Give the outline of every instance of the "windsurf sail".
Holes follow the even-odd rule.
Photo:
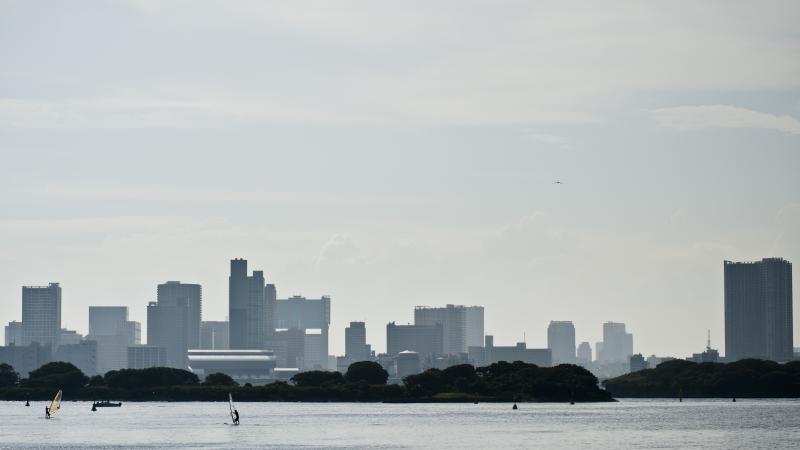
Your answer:
[[[232,423],[235,422],[234,411],[235,409],[231,393],[229,393],[229,412],[231,417]]]
[[[63,391],[59,390],[52,401],[50,406],[49,409],[49,413],[52,417],[55,413],[59,411],[62,398],[62,392]]]

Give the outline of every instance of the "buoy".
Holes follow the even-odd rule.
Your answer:
[[[96,412],[97,410],[96,405],[97,404],[93,402],[93,405],[91,410],[92,412]]]
[[[25,406],[28,407],[30,406],[29,400],[26,400],[26,402]]]
[[[732,402],[736,402],[736,398],[734,397],[732,400]]]
[[[512,408],[513,410],[517,410],[518,408],[517,404],[515,402]]]

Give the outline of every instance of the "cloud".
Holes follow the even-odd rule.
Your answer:
[[[345,235],[335,234],[329,241],[324,244],[314,262],[317,266],[329,263],[337,263],[352,264],[362,261],[361,252],[358,246],[353,239]]]
[[[658,124],[665,127],[689,130],[690,129],[719,128],[754,128],[775,130],[792,135],[800,135],[800,120],[790,116],[784,115],[780,116],[733,106],[723,105],[701,105],[697,106],[686,106],[663,108],[650,111]]]

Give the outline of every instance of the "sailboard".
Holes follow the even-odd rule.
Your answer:
[[[56,394],[50,405],[49,410],[50,417],[56,413],[60,410],[60,408],[62,397],[62,392],[60,389]]]
[[[231,393],[229,393],[229,412],[231,417],[232,423],[232,424],[236,424],[235,421],[234,411],[235,409]]]

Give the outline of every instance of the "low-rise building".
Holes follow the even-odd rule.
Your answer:
[[[189,369],[197,375],[202,380],[208,375],[214,373],[223,373],[228,375],[240,384],[249,383],[254,384],[265,384],[274,380],[273,373],[276,367],[276,361],[274,353],[270,350],[188,350]]]

